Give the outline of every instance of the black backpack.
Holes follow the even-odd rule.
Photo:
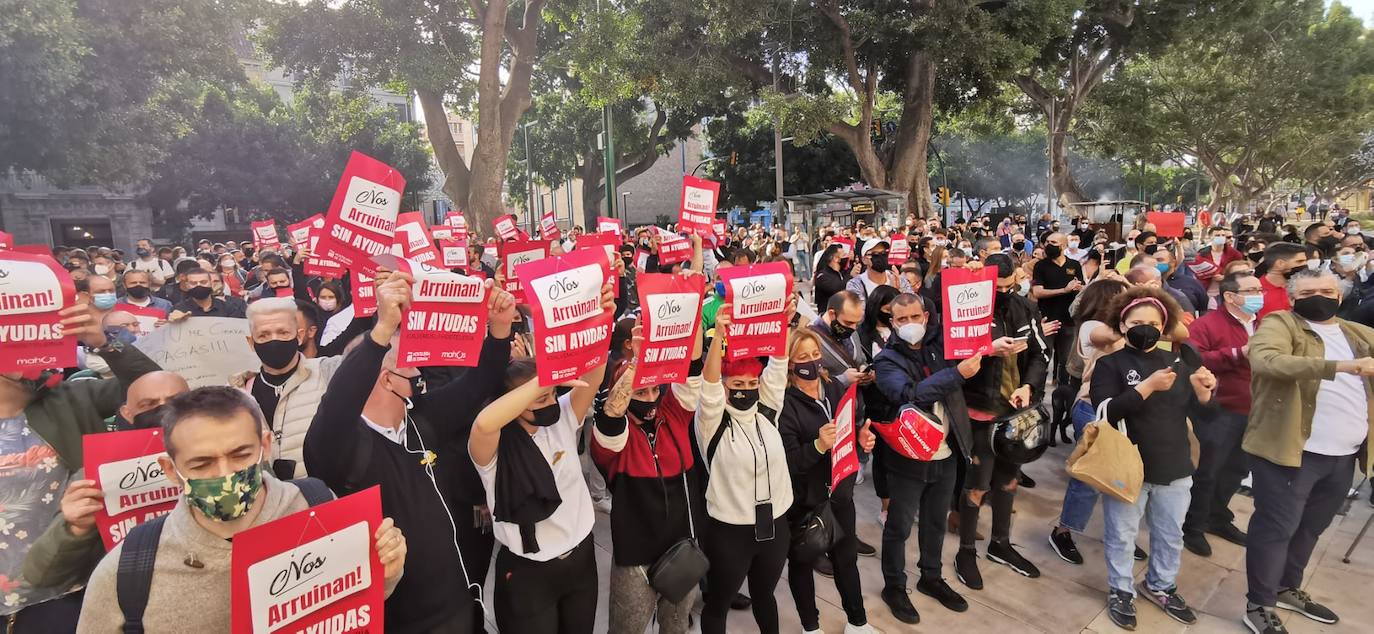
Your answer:
[[[122,549],[119,560],[116,585],[118,603],[125,621],[122,631],[126,634],[142,634],[144,630],[142,620],[147,606],[161,532],[166,519],[164,515],[133,528],[122,543]],[[334,495],[322,480],[307,477],[288,481],[296,486],[312,507],[335,499]]]

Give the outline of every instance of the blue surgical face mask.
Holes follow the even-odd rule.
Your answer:
[[[98,310],[110,310],[115,306],[117,299],[115,293],[98,293],[92,295],[92,303]]]
[[[1262,295],[1248,295],[1244,297],[1244,303],[1241,307],[1243,311],[1249,314],[1257,314],[1262,308],[1264,303],[1264,299]]]
[[[1169,264],[1161,262],[1157,262],[1156,267],[1161,275],[1166,275],[1169,269]]]

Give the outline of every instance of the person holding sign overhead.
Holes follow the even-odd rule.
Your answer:
[[[589,633],[593,631],[598,596],[595,548],[591,535],[595,513],[577,454],[578,435],[606,371],[604,360],[580,377],[562,384],[573,389],[560,397],[552,385],[541,387],[534,360],[529,357],[513,360],[498,377],[504,377],[505,394],[490,403],[476,416],[467,448],[481,478],[494,521],[493,530],[501,546],[496,558],[495,610],[497,623],[502,631],[526,633]],[[601,286],[600,303],[602,311],[614,311],[613,281]]]
[[[158,460],[167,479],[184,492],[173,509],[160,523],[142,525],[126,540],[115,546],[96,568],[87,587],[78,631],[85,633],[142,631],[159,632],[220,632],[231,621],[229,571],[233,537],[240,532],[307,509],[312,504],[302,487],[277,480],[262,464],[272,445],[272,436],[257,405],[245,393],[227,386],[204,387],[178,396],[167,403],[161,422],[167,455]],[[402,576],[407,550],[406,539],[388,517],[372,537],[384,568],[386,589],[389,594]],[[135,606],[138,601],[127,578],[140,573],[121,559],[123,552],[141,531],[160,526],[160,534],[154,533],[154,558],[142,606]],[[141,623],[129,623],[125,610],[136,611],[141,607]]]
[[[726,615],[739,588],[748,579],[754,619],[760,631],[767,634],[778,632],[778,612],[773,594],[787,556],[791,528],[784,517],[794,498],[782,439],[774,421],[784,402],[788,357],[771,356],[765,368],[755,357],[725,362],[724,336],[733,320],[733,306],[725,302],[717,313],[717,330],[705,359],[702,394],[696,417],[696,435],[710,475],[706,495],[709,528],[704,545],[710,564],[707,592],[702,617],[703,634],[725,633]],[[790,323],[796,309],[795,296],[788,299],[783,324]]]
[[[446,501],[470,497],[472,493],[452,491],[461,455],[459,438],[483,402],[500,392],[502,369],[510,363],[511,324],[516,314],[513,297],[486,284],[488,294],[488,329],[476,368],[444,386],[429,392],[417,368],[398,368],[396,338],[404,313],[411,307],[413,278],[408,273],[379,271],[376,293],[378,308],[375,325],[337,369],[306,432],[303,454],[307,473],[324,481],[335,491],[343,495],[381,484],[383,515],[393,516],[419,554],[386,604],[387,631],[464,631],[474,627],[480,617],[472,602],[460,599],[467,593],[480,589],[483,578],[468,574],[479,563],[458,547],[459,524],[470,516],[448,506]]]
[[[854,499],[855,477],[846,477],[832,488],[832,450],[842,443],[847,444],[852,452],[873,450],[875,438],[867,426],[842,438],[838,436],[836,418],[846,391],[845,385],[829,375],[823,366],[819,335],[808,329],[794,329],[788,347],[789,377],[778,425],[791,477],[794,501],[786,516],[795,529],[822,505],[827,504],[836,521],[835,529],[844,534],[828,553],[821,554],[833,565],[834,581],[848,620],[846,634],[863,634],[876,632],[868,623],[863,600],[858,567],[858,545]],[[794,548],[788,558],[788,583],[805,632],[820,632],[819,613],[816,607],[813,561],[803,559]],[[864,407],[856,405],[853,411],[862,412]]]

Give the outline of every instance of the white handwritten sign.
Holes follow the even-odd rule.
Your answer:
[[[246,318],[190,317],[181,322],[169,324],[136,341],[134,345],[164,369],[181,375],[192,388],[215,385],[227,385],[231,375],[260,368],[259,360],[248,343],[249,327]]]

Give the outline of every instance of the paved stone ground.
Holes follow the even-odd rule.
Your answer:
[[[1063,463],[1069,448],[1060,446],[1026,469],[1039,486],[1018,492],[1012,535],[1021,552],[1043,571],[1039,579],[1027,579],[1002,566],[980,561],[986,589],[970,591],[954,578],[952,563],[958,537],[946,534],[944,557],[946,579],[970,601],[970,610],[961,614],[950,612],[919,592],[911,596],[923,620],[915,627],[895,620],[879,597],[882,581],[878,558],[860,558],[859,564],[869,621],[884,632],[935,631],[985,632],[1003,634],[1026,632],[1120,632],[1105,615],[1105,564],[1102,557],[1100,508],[1095,514],[1086,534],[1076,539],[1086,563],[1078,567],[1059,560],[1046,541],[1048,533],[1058,515],[1066,479]],[[1362,499],[1352,502],[1349,514],[1337,517],[1315,549],[1304,588],[1343,617],[1338,625],[1322,625],[1291,613],[1280,613],[1292,633],[1338,632],[1353,633],[1374,631],[1374,602],[1369,599],[1369,588],[1374,587],[1374,534],[1367,537],[1346,565],[1340,560],[1371,513],[1367,484]],[[1181,595],[1199,612],[1199,622],[1190,627],[1180,625],[1146,602],[1138,601],[1139,633],[1246,632],[1240,621],[1245,603],[1244,549],[1212,537],[1213,557],[1203,559],[1185,551],[1179,582]],[[600,591],[597,632],[605,632],[610,560],[609,518],[599,514],[595,530]],[[880,541],[879,506],[869,480],[856,490],[859,537],[876,546]],[[833,634],[844,631],[845,617],[832,581],[818,576],[816,582],[822,629]],[[800,632],[800,626],[783,572],[776,594],[784,632]],[[1231,505],[1243,529],[1254,507],[1249,497],[1236,496]],[[756,632],[750,613],[731,612],[730,631]],[[918,550],[914,531],[907,547],[908,573],[915,584]],[[989,511],[982,514],[982,532],[988,532]],[[1137,581],[1144,576],[1146,563],[1137,563]],[[1139,544],[1149,544],[1143,526]]]

